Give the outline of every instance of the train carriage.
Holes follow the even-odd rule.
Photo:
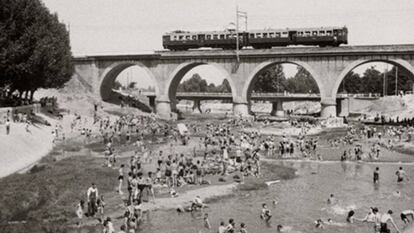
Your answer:
[[[327,46],[338,46],[342,44],[347,44],[348,31],[346,27],[320,27],[318,28],[266,29],[267,30],[251,30],[247,32],[239,32],[238,36],[239,40],[239,48],[241,48],[250,46],[256,49],[262,49],[280,46],[299,45],[318,46],[322,47]],[[165,49],[176,50],[185,50],[204,47],[228,49],[236,49],[236,34],[234,30],[226,30],[224,31],[210,31],[198,32],[176,31],[164,34],[163,37],[163,46]]]

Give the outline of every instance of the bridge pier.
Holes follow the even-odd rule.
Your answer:
[[[202,113],[201,106],[201,100],[197,99],[193,101],[193,106],[192,108],[193,112]]]
[[[170,119],[171,117],[171,106],[170,101],[166,100],[160,100],[156,101],[156,112],[161,118],[166,119]]]
[[[244,117],[249,115],[249,105],[246,103],[241,103],[233,102],[233,115],[237,116],[241,116]]]
[[[271,116],[284,117],[283,101],[281,100],[279,100],[275,102],[272,102],[272,110],[270,114]]]
[[[337,100],[337,112],[338,116],[342,117],[346,116],[345,117],[349,116],[349,110],[350,100],[349,98],[345,98],[343,99]]]
[[[148,97],[149,101],[149,105],[151,108],[154,113],[156,110],[156,100],[155,102],[156,97],[154,96],[150,96]]]
[[[326,100],[321,100],[321,112],[320,117],[323,118],[327,118],[336,117],[337,112],[336,111],[336,101],[332,99],[324,99]]]

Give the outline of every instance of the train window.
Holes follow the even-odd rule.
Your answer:
[[[250,38],[255,38],[255,34],[251,33],[253,34],[250,34]]]
[[[278,37],[282,36],[281,35],[281,33],[280,32],[276,32],[275,36]]]
[[[262,34],[260,33],[256,33],[256,38],[262,38]]]
[[[223,34],[221,34],[220,37],[220,39],[225,39],[225,35]]]
[[[302,31],[298,31],[300,32],[297,32],[297,36],[301,36],[299,37],[303,36],[304,33]]]
[[[311,32],[310,31],[306,31],[305,34],[305,36],[311,36]]]
[[[216,34],[214,34],[213,37],[214,40],[218,39],[218,35]]]
[[[333,35],[332,34],[332,31],[326,31],[326,35],[329,36]]]
[[[186,40],[190,40],[192,38],[189,36],[190,35],[186,36]]]
[[[192,40],[197,40],[197,35],[193,35],[192,38]]]
[[[269,33],[269,37],[272,38],[276,37],[275,36],[275,34],[276,33],[273,32]]]
[[[282,36],[280,37],[284,38],[288,37],[288,32],[284,31],[286,32],[282,32]]]
[[[313,31],[312,34],[313,36],[317,36],[318,34],[318,32],[317,31]]]
[[[183,36],[179,36],[179,40],[183,40]]]
[[[325,36],[325,31],[319,31],[319,33],[321,36]]]
[[[268,34],[269,33],[263,33],[263,38],[267,38]]]
[[[231,38],[231,34],[227,34],[226,37],[226,39],[230,39]]]
[[[207,40],[211,40],[211,35],[207,35],[206,38]]]

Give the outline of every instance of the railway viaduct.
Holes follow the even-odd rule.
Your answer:
[[[292,63],[303,67],[311,74],[319,87],[321,106],[321,117],[336,117],[336,99],[339,86],[346,75],[358,66],[370,62],[386,62],[398,66],[405,72],[414,75],[414,45],[376,45],[374,46],[349,46],[329,48],[307,47],[291,47],[260,50],[248,49],[239,51],[239,59],[238,61],[234,50],[198,50],[177,52],[161,51],[150,54],[91,56],[74,58],[74,76],[87,82],[91,87],[93,93],[101,97],[103,101],[108,100],[112,94],[112,87],[117,76],[126,68],[136,65],[142,67],[155,84],[156,106],[156,112],[162,117],[169,117],[171,112],[176,109],[176,90],[183,76],[194,67],[205,64],[211,65],[217,68],[222,76],[229,81],[232,91],[233,113],[245,116],[249,114],[249,110],[252,88],[256,78],[261,71],[275,64]]]

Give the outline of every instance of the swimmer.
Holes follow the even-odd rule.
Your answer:
[[[192,211],[197,210],[197,208],[203,209],[203,208],[207,207],[207,205],[203,203],[203,202],[200,197],[201,196],[196,196],[196,198],[192,201],[191,208]]]
[[[336,203],[337,201],[337,200],[334,196],[334,194],[330,194],[330,196],[327,201],[328,206],[329,205],[332,205]]]
[[[208,229],[211,229],[211,225],[210,225],[208,217],[208,213],[205,213],[203,219],[204,223],[204,227]]]
[[[315,223],[315,227],[318,228],[323,229],[324,227],[324,223],[321,219],[317,219],[314,223]]]
[[[370,207],[369,211],[365,217],[361,219],[358,219],[356,218],[354,219],[361,222],[374,223],[376,218],[374,211],[374,208],[372,207]]]
[[[171,189],[170,192],[171,197],[175,198],[179,196],[179,194],[173,189]]]
[[[248,233],[245,223],[242,223],[241,222],[240,227],[239,233]]]
[[[373,180],[374,184],[378,184],[379,182],[379,167],[376,167],[376,168],[373,174]]]
[[[271,218],[272,217],[271,212],[267,207],[267,206],[264,202],[262,205],[262,212],[260,216],[260,218],[266,221],[269,221]]]
[[[278,203],[277,199],[274,199],[272,202],[275,207]]]
[[[409,179],[406,173],[401,166],[398,171],[395,172],[397,173],[395,173],[397,177],[397,183],[400,183],[404,181],[404,178],[408,179],[406,180],[409,181]]]
[[[226,233],[226,228],[225,223],[226,222],[222,221],[221,220],[220,225],[218,229],[218,233]]]
[[[390,231],[387,224],[389,222],[391,222],[393,226],[396,230],[399,233],[401,233],[400,232],[391,215],[394,213],[392,212],[394,211],[390,210],[388,212],[383,214],[380,219],[380,233],[389,233]]]
[[[346,220],[348,223],[352,223],[354,222],[354,218],[355,212],[354,210],[350,210],[348,213]]]
[[[408,224],[410,221],[408,218],[409,215],[411,218],[411,222],[413,219],[414,221],[414,210],[410,209],[409,210],[405,210],[401,212],[400,216],[402,221],[406,224]]]

